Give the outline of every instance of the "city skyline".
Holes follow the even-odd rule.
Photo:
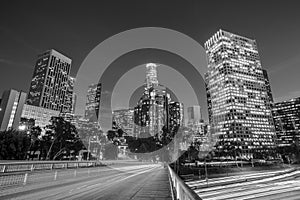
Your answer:
[[[229,0],[225,1],[174,0],[86,1],[56,0],[44,2],[36,0],[24,1],[2,1],[0,9],[0,199],[110,199],[114,200],[153,199],[177,200],[270,199],[299,199],[300,193],[300,66],[299,24],[300,14],[296,1]]]
[[[300,51],[299,47],[293,41],[297,39],[300,31],[293,23],[299,16],[292,5],[282,8],[281,3],[275,2],[271,4],[254,2],[248,9],[255,7],[252,20],[243,23],[242,19],[234,18],[234,14],[229,14],[231,10],[235,10],[237,16],[241,11],[231,5],[238,6],[234,1],[216,6],[212,3],[199,3],[195,1],[189,4],[183,4],[172,1],[172,5],[167,2],[156,8],[160,11],[166,8],[173,9],[180,16],[170,13],[165,16],[160,12],[155,16],[149,15],[156,6],[156,2],[149,2],[143,5],[135,1],[135,7],[131,8],[131,4],[124,4],[124,9],[120,9],[109,3],[95,3],[95,9],[84,7],[74,1],[72,9],[66,12],[71,14],[81,9],[83,14],[93,10],[94,15],[84,15],[82,20],[77,20],[74,27],[75,19],[66,18],[62,21],[58,20],[63,12],[60,8],[57,14],[53,13],[46,15],[51,9],[44,9],[45,15],[41,15],[37,18],[33,15],[25,15],[25,11],[31,10],[30,2],[23,6],[16,6],[12,3],[6,3],[1,8],[7,8],[0,12],[0,32],[1,36],[0,59],[0,68],[6,70],[6,74],[0,74],[0,93],[9,88],[13,88],[27,92],[34,67],[35,61],[38,54],[52,48],[56,49],[73,60],[71,75],[75,76],[78,69],[85,56],[99,43],[108,37],[124,30],[141,26],[160,26],[180,31],[190,36],[202,44],[219,28],[257,40],[259,50],[261,54],[262,66],[268,70],[275,102],[299,96],[300,93],[296,86],[300,84],[296,74],[299,73],[297,67],[300,62],[298,58]],[[211,16],[209,22],[203,22],[208,11],[203,11],[202,6],[212,6],[216,9],[215,16]],[[43,20],[49,21],[57,30],[64,30],[54,36],[51,27],[44,28]],[[128,15],[121,19],[125,13],[132,11],[141,16],[138,20]],[[89,29],[99,23],[93,34],[88,36],[84,29]],[[28,29],[15,20],[21,17],[23,19]],[[193,10],[186,15],[181,14],[180,10]],[[269,25],[268,32],[262,29],[265,23]],[[102,15],[96,12],[100,5],[103,10]],[[85,25],[81,22],[86,20],[90,21],[92,25]],[[9,77],[13,74],[17,77],[13,82]],[[263,18],[264,12],[268,8],[268,16]],[[126,25],[120,25],[119,21],[126,20]],[[71,26],[61,26],[67,22],[70,22]],[[39,31],[34,31],[36,23]],[[75,43],[79,48],[71,48]],[[170,21],[177,21],[182,23],[170,23]],[[7,20],[9,15],[15,16]],[[147,55],[147,49],[142,54]],[[25,8],[20,11],[19,7]],[[15,75],[15,71],[20,72]],[[222,16],[221,20],[218,16]]]

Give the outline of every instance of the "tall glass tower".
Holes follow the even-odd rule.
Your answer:
[[[274,155],[276,144],[276,136],[272,116],[269,97],[257,47],[256,41],[248,38],[225,31],[220,30],[210,38],[205,44],[208,64],[207,83],[207,90],[209,94],[210,102],[212,133],[218,136],[219,140],[217,147],[220,156],[226,156],[226,148],[230,146],[235,146],[239,153],[238,157],[250,158],[257,157],[265,157]]]
[[[167,88],[164,86],[159,84],[157,77],[157,65],[149,62],[146,66],[146,73],[145,90],[134,109],[134,121],[138,128],[136,128],[137,135],[143,135],[147,137],[153,136],[157,134],[161,134],[164,127],[170,130],[183,124],[183,104],[176,102],[171,102],[170,94],[167,93]]]
[[[146,87],[149,88],[156,86],[158,86],[157,72],[156,67],[157,69],[157,65],[153,63],[149,63],[147,64],[146,65]]]

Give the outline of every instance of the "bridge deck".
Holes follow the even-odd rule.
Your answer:
[[[49,172],[28,174],[28,180],[26,185],[19,185],[2,188],[0,186],[0,199],[41,199],[73,199],[126,200],[171,200],[172,197],[167,168],[164,168],[160,165],[139,165],[123,165],[114,165],[107,167],[84,169],[71,169],[59,171],[55,180],[53,178],[55,174],[55,170]],[[76,174],[74,170],[77,170]]]
[[[171,192],[168,175],[167,168],[165,168],[157,171],[143,186],[132,199],[135,200],[148,200],[153,199],[158,200],[162,199],[167,200],[172,200]]]

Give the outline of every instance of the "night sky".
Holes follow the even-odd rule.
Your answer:
[[[0,94],[6,89],[13,88],[28,92],[37,55],[45,50],[53,48],[73,59],[71,75],[75,76],[79,67],[90,51],[102,41],[115,34],[129,29],[141,27],[163,27],[182,32],[202,44],[213,34],[220,29],[226,30],[250,38],[256,39],[258,46],[263,68],[268,70],[274,98],[278,101],[300,96],[300,81],[299,77],[300,71],[300,12],[296,1],[228,1],[173,1],[158,0],[146,1],[142,0],[134,1],[61,1],[1,1],[0,12]]]

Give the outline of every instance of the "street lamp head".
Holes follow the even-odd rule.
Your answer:
[[[27,130],[26,129],[26,125],[21,125],[17,128],[21,131]]]

